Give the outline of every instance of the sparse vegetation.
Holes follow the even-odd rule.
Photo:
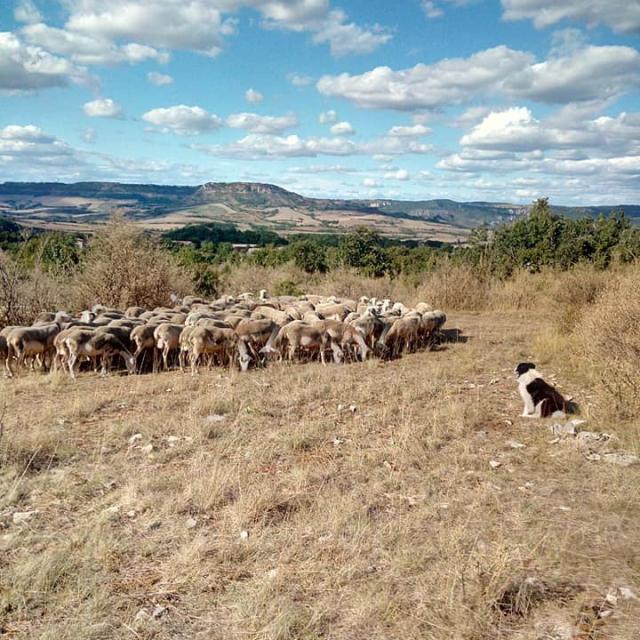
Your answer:
[[[61,375],[29,374],[0,384],[0,630],[14,638],[141,638],[310,639],[393,638],[447,640],[636,640],[640,601],[611,590],[622,587],[640,596],[638,470],[587,457],[591,452],[551,438],[547,422],[522,420],[512,370],[516,361],[532,360],[577,401],[590,429],[614,433],[613,449],[639,454],[639,267],[619,253],[635,232],[614,221],[595,223],[617,242],[600,242],[592,260],[556,264],[554,247],[517,253],[508,270],[493,252],[491,236],[480,234],[472,246],[459,252],[385,245],[370,235],[323,247],[320,255],[300,238],[281,249],[265,248],[256,258],[184,262],[123,225],[109,226],[71,271],[47,271],[16,256],[0,255],[2,323],[34,316],[37,311],[99,301],[112,305],[163,304],[169,293],[190,290],[194,273],[209,295],[266,288],[275,294],[308,291],[352,297],[362,294],[412,303],[425,299],[450,312],[451,342],[389,362],[371,360],[346,367],[282,363],[247,374],[218,369],[195,378],[175,372],[103,379],[89,372],[73,383]],[[370,252],[406,267],[368,271]],[[340,260],[344,248],[359,259]]]

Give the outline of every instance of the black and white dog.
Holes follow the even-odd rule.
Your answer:
[[[524,402],[524,409],[522,417],[540,418],[561,416],[567,413],[572,413],[575,409],[575,405],[569,401],[565,400],[561,394],[552,386],[545,382],[533,363],[519,363],[515,370],[519,385],[519,392]]]

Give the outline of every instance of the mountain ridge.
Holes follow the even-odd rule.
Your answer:
[[[247,227],[262,225],[284,234],[295,232],[341,232],[357,224],[368,224],[388,235],[428,237],[441,232],[460,239],[467,235],[472,228],[483,225],[494,226],[526,214],[531,206],[504,202],[475,201],[461,202],[444,198],[424,200],[404,200],[385,198],[356,199],[307,197],[273,184],[256,182],[207,182],[200,185],[190,186],[93,181],[72,183],[52,182],[0,182],[0,214],[26,226],[44,225],[50,227],[89,225],[102,222],[117,209],[148,228],[173,228],[196,222],[230,222]],[[571,207],[551,205],[554,211],[570,217],[595,216],[621,209],[636,223],[640,222],[640,205],[614,205]]]

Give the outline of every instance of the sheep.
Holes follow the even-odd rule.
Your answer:
[[[325,331],[323,326],[317,323],[310,324],[303,321],[293,321],[281,327],[273,343],[274,348],[280,348],[284,346],[283,342],[288,344],[288,359],[293,360],[299,349],[303,348],[307,351],[319,351],[322,364],[326,364],[325,359],[324,352],[327,340]]]
[[[13,377],[14,374],[11,368],[11,362],[12,356],[16,358],[18,364],[23,365],[27,357],[33,357],[38,356],[42,357],[43,361],[53,348],[53,341],[55,337],[60,331],[60,326],[56,323],[52,323],[47,325],[42,325],[35,327],[18,327],[11,330],[6,338],[7,344],[7,357],[5,361],[5,369],[8,377]]]
[[[156,344],[154,336],[154,331],[158,325],[154,324],[143,324],[133,328],[130,335],[130,339],[133,345],[135,345],[134,357],[137,359],[144,351],[151,351],[153,355],[153,371],[156,372],[158,363],[157,360],[157,355]]]
[[[237,336],[233,330],[229,328],[208,327],[194,327],[191,331],[189,339],[191,347],[191,370],[194,377],[198,372],[198,365],[201,356],[206,354],[219,357],[220,361],[224,364],[225,360],[235,345],[237,340]]]
[[[125,314],[124,314],[126,318],[137,318],[146,311],[144,308],[139,306],[131,306],[125,310]]]
[[[95,336],[96,328],[90,327],[80,327],[74,326],[63,330],[54,337],[53,344],[55,352],[52,369],[53,373],[57,372],[59,367],[64,367],[68,362],[70,354],[65,341],[67,337],[74,334],[86,336],[86,340],[94,334]]]
[[[154,337],[157,348],[161,351],[165,370],[169,369],[168,359],[170,352],[179,349],[179,337],[184,327],[180,325],[168,323],[162,323],[155,328],[154,333]]]
[[[128,373],[134,373],[136,364],[134,356],[116,336],[107,332],[99,334],[88,335],[79,330],[70,334],[64,341],[69,354],[68,365],[70,375],[74,380],[76,376],[75,369],[80,357],[84,356],[94,360],[101,356],[102,358],[101,375],[107,375],[108,370],[111,359],[114,355],[120,355],[124,358]]]
[[[237,343],[239,355],[239,360],[242,372],[248,369],[252,357],[257,359],[259,353],[267,354],[275,351],[272,345],[278,333],[280,326],[272,320],[266,319],[245,319],[235,326],[235,333],[237,337]]]

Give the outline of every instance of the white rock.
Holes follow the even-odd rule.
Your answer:
[[[197,525],[197,520],[194,518],[188,518],[185,523],[185,527],[188,529],[194,529]]]
[[[338,446],[344,443],[344,440],[339,438],[334,438],[333,442],[334,446]]]
[[[114,505],[110,507],[109,507],[104,510],[104,513],[110,516],[114,516],[119,514],[120,512],[121,507],[118,505]]]
[[[503,464],[499,461],[493,460],[491,460],[490,459],[489,464],[492,469],[496,469],[500,467]]]
[[[145,454],[149,454],[153,452],[154,449],[153,444],[150,443],[141,448],[141,452]]]
[[[247,540],[249,537],[249,532],[246,530],[242,530],[240,533],[240,538],[243,540]]]
[[[37,515],[40,512],[37,510],[31,510],[33,511],[17,512],[13,513],[12,520],[14,524],[21,524],[28,521],[33,517]]]
[[[176,443],[180,440],[180,438],[176,436],[167,436],[165,439],[169,447],[175,447]]]
[[[163,605],[156,604],[153,609],[151,615],[153,619],[158,619],[162,617],[168,610],[167,607],[161,606]]]
[[[129,445],[133,445],[141,441],[142,441],[143,437],[141,433],[136,433],[131,436],[128,440]]]
[[[357,410],[357,406],[353,404],[349,406],[349,409],[351,413],[355,413]]]
[[[557,423],[550,426],[550,429],[553,434],[557,436],[576,436],[576,427],[570,422],[563,424]]]
[[[508,446],[514,449],[519,449],[526,448],[526,445],[513,440],[507,442]]]
[[[226,418],[226,416],[222,414],[212,414],[207,416],[206,421],[212,423],[216,423],[223,422]]]
[[[127,516],[130,518],[135,518],[137,514],[138,513],[134,510],[131,510],[127,512]]]
[[[640,458],[636,455],[625,453],[605,453],[602,457],[604,461],[621,466],[625,467],[640,464]]]
[[[589,461],[600,461],[601,459],[601,455],[597,453],[591,453],[587,455],[586,458]]]
[[[621,587],[617,590],[619,591],[620,595],[624,600],[628,600],[632,599],[634,600],[638,600],[638,597],[633,590],[628,587]]]
[[[270,579],[274,579],[276,578],[278,574],[278,570],[277,568],[273,568],[267,572],[267,577]]]
[[[345,408],[343,404],[338,404],[337,409],[338,412],[340,412],[344,410]]]

